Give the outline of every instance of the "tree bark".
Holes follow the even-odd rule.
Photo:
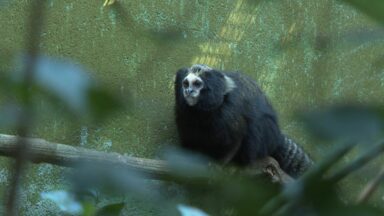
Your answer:
[[[166,162],[166,161],[142,158],[126,156],[116,153],[107,153],[85,148],[62,144],[49,142],[45,140],[36,138],[23,138],[28,144],[28,160],[34,163],[47,163],[60,166],[71,167],[84,163],[96,163],[117,165],[143,173],[151,178],[163,180],[167,180],[172,174]],[[260,176],[265,175],[271,179],[271,181],[283,184],[292,181],[291,177],[281,170],[278,164],[273,158],[268,157],[261,160],[253,166],[250,167],[244,170],[244,173],[253,176]],[[15,157],[17,149],[17,143],[18,137],[10,135],[0,134],[0,156]]]

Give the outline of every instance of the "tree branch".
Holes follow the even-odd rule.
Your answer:
[[[52,143],[42,139],[32,138],[22,138],[29,142],[29,156],[27,159],[35,163],[48,163],[60,166],[73,167],[82,163],[97,163],[117,165],[132,169],[148,175],[151,178],[165,180],[172,176],[170,169],[165,161],[126,156],[116,153],[111,153],[101,152],[94,150],[57,143]],[[254,176],[260,176],[264,175],[270,178],[274,182],[282,183],[283,184],[292,181],[292,178],[283,171],[281,169],[276,161],[272,158],[268,157],[261,160],[253,166],[246,169],[243,173]],[[15,157],[17,149],[17,142],[18,138],[16,136],[0,134],[0,156]]]

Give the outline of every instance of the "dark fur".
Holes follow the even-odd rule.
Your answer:
[[[175,87],[176,104],[175,108],[176,116],[176,121],[180,139],[182,146],[188,149],[202,153],[214,159],[225,163],[229,162],[244,166],[252,164],[256,159],[271,156],[275,158],[286,172],[295,178],[300,175],[310,166],[310,159],[301,148],[296,148],[294,152],[291,146],[298,145],[286,137],[280,132],[275,112],[263,93],[254,81],[250,78],[240,73],[228,72],[223,72],[213,69],[208,72],[203,72],[200,76],[203,80],[206,86],[201,90],[198,103],[194,106],[189,106],[186,102],[183,96],[181,83],[188,72],[188,68],[183,68],[178,71],[176,76]],[[229,76],[235,83],[237,87],[225,95],[225,82],[224,75]]]

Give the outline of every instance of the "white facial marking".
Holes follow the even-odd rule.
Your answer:
[[[185,99],[188,104],[188,105],[193,106],[198,102],[198,99],[200,92],[204,85],[203,81],[199,76],[194,73],[190,73],[183,79],[182,84],[183,94]]]
[[[236,88],[236,84],[235,83],[230,77],[226,76],[224,76],[225,80],[225,83],[226,89],[225,93],[229,93],[231,91],[235,88]]]

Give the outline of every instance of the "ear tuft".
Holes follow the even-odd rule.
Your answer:
[[[209,71],[213,69],[208,66],[204,64],[195,64],[193,65],[192,65],[190,69],[191,71],[191,72],[195,73],[199,73]]]
[[[229,76],[224,76],[225,82],[225,94],[229,93],[230,92],[235,88],[236,88],[236,85],[232,78],[228,77]]]

